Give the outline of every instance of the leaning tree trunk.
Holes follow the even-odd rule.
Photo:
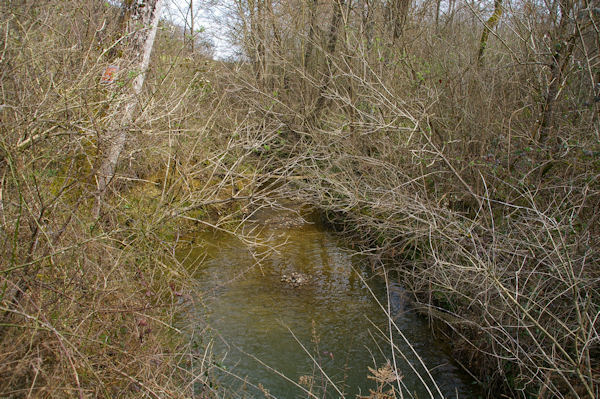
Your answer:
[[[478,55],[478,62],[480,65],[483,61],[483,58],[488,42],[489,35],[499,22],[503,12],[502,4],[503,0],[494,0],[494,10],[492,14],[485,24],[481,35],[479,48]]]
[[[95,216],[99,215],[105,191],[114,176],[118,159],[127,140],[128,127],[133,119],[134,113],[139,101],[139,96],[142,90],[150,59],[151,53],[155,39],[159,20],[164,0],[129,0],[124,3],[130,7],[130,15],[125,34],[130,36],[129,45],[127,49],[130,73],[136,73],[130,89],[124,91],[117,103],[116,109],[122,110],[115,117],[111,123],[106,141],[107,150],[102,156],[101,164],[96,173],[96,177],[98,193],[94,210]]]

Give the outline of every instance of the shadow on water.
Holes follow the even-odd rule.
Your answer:
[[[401,334],[393,328],[394,357],[389,340],[388,317],[374,298],[387,308],[385,283],[370,272],[360,259],[354,259],[334,235],[316,223],[306,222],[293,211],[270,210],[257,213],[245,227],[260,230],[259,239],[276,248],[258,262],[253,250],[231,235],[223,233],[204,233],[197,237],[200,247],[193,250],[188,259],[204,255],[196,277],[204,304],[203,308],[185,318],[188,323],[200,323],[212,330],[214,355],[222,370],[222,384],[238,397],[265,397],[265,389],[274,398],[309,397],[300,387],[311,390],[319,398],[355,397],[368,394],[376,385],[367,377],[370,368],[375,369],[384,366],[387,360],[395,359],[401,378],[400,382],[404,396],[417,398],[444,397],[474,398],[478,396],[471,381],[451,360],[440,343],[433,340],[426,324],[405,306],[406,297],[400,285],[391,283],[389,292],[390,306],[393,319]],[[293,274],[304,276],[308,280],[297,286],[284,279]],[[437,383],[435,387],[414,352],[418,354]],[[264,391],[257,389],[259,382]]]

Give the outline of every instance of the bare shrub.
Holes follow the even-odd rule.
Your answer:
[[[494,7],[474,9],[471,3],[453,2],[433,16],[428,2],[413,4],[399,36],[386,23],[387,9],[382,2],[324,3],[274,3],[261,30],[241,30],[240,42],[250,56],[250,66],[261,70],[231,77],[231,85],[254,94],[247,103],[248,123],[276,126],[280,133],[263,161],[296,179],[280,187],[281,192],[296,196],[323,209],[327,217],[366,251],[397,264],[403,283],[412,290],[423,311],[445,328],[467,367],[474,370],[490,393],[505,390],[513,396],[568,397],[598,397],[598,189],[597,14],[583,3],[567,2],[545,5],[522,2],[495,5],[503,10],[498,27],[489,26],[485,55],[479,53],[482,30]],[[249,13],[239,13],[239,25],[250,26]],[[336,26],[336,9],[342,9],[342,27]]]
[[[225,137],[218,134],[224,123],[217,116],[228,111],[213,82],[219,71],[215,63],[187,50],[166,21],[161,22],[158,44],[138,109],[129,127],[132,140],[125,146],[100,219],[91,213],[96,193],[95,173],[102,160],[107,130],[119,111],[113,103],[133,77],[125,70],[115,76],[113,84],[103,84],[100,79],[123,38],[119,20],[120,10],[110,2],[90,0],[74,4],[58,0],[49,2],[13,1],[0,5],[1,54],[0,223],[2,261],[0,271],[0,395],[16,397],[188,397],[201,390],[214,397],[208,383],[212,366],[210,352],[178,324],[177,315],[197,302],[190,270],[176,255],[188,232],[199,225],[233,230],[244,215],[243,208],[262,197],[253,193],[260,170],[249,170],[243,160],[254,155],[247,141],[260,148],[261,137],[240,135]]]

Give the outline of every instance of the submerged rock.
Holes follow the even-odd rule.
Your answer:
[[[291,274],[283,274],[280,280],[285,283],[295,288],[299,287],[305,284],[310,280],[308,275],[296,272],[292,272]]]

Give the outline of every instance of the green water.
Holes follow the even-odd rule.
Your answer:
[[[223,368],[217,372],[220,381],[219,389],[227,388],[228,397],[272,397],[281,398],[312,397],[292,382],[298,383],[319,398],[355,398],[357,394],[365,395],[376,386],[367,376],[370,368],[381,368],[389,361],[396,364],[401,380],[395,386],[403,391],[404,398],[477,397],[473,384],[448,357],[442,345],[434,340],[424,321],[408,310],[402,288],[398,283],[391,283],[389,296],[382,278],[375,276],[358,257],[353,257],[335,236],[317,223],[303,223],[299,216],[290,211],[266,210],[255,214],[244,228],[274,248],[266,252],[260,247],[245,244],[231,235],[223,233],[204,233],[196,237],[197,248],[188,253],[187,261],[198,266],[196,276],[203,305],[186,317],[186,323],[198,323],[198,329],[209,329],[214,362]],[[294,272],[306,274],[310,279],[307,284],[295,288],[281,281],[281,276]],[[375,298],[386,308],[389,304],[394,321],[401,334],[393,328],[394,353],[390,344],[388,319]],[[431,378],[426,374],[413,349],[431,371]],[[271,396],[255,387],[260,383]]]

